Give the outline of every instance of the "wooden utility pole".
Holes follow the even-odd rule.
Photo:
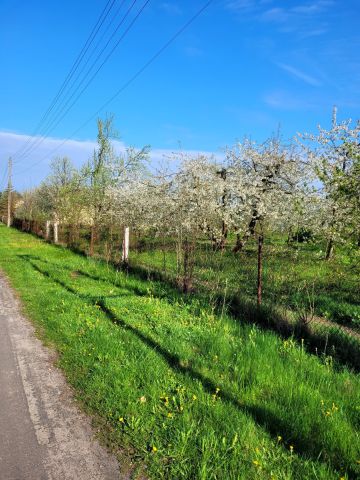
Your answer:
[[[8,161],[8,203],[7,222],[7,227],[10,227],[12,222],[11,221],[11,207],[12,179],[12,161],[11,156]]]

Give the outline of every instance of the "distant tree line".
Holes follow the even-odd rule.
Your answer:
[[[110,255],[114,245],[114,231],[127,226],[138,235],[173,238],[176,243],[179,273],[183,290],[188,292],[192,287],[194,253],[200,239],[207,239],[215,251],[229,249],[229,238],[234,255],[242,250],[250,239],[256,238],[258,247],[258,302],[261,302],[262,252],[269,234],[277,232],[288,236],[288,242],[316,237],[326,241],[325,259],[330,260],[337,244],[348,244],[352,249],[360,246],[360,122],[347,121],[338,124],[335,117],[330,130],[319,128],[316,135],[300,135],[292,142],[285,142],[277,135],[261,143],[255,142],[248,138],[226,149],[223,161],[204,155],[174,154],[166,165],[156,170],[149,167],[149,149],[128,148],[124,153],[119,154],[114,150],[113,141],[116,136],[112,118],[98,121],[97,147],[85,165],[77,170],[69,158],[55,158],[51,165],[51,173],[37,188],[13,195],[12,208],[16,218],[25,222],[51,222],[52,226],[64,225],[68,227],[67,244],[76,245],[82,227],[87,226],[89,230],[88,254],[93,256],[97,242],[105,242]],[[0,194],[0,213],[3,221],[7,213],[7,191]]]

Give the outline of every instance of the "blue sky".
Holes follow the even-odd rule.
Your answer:
[[[340,118],[359,118],[360,104],[360,3],[355,0],[276,1],[272,0],[214,0],[208,9],[138,79],[107,107],[106,111],[114,113],[116,126],[121,136],[120,148],[126,145],[151,145],[156,159],[164,152],[178,149],[220,153],[224,147],[247,135],[259,140],[265,139],[280,127],[284,137],[291,137],[299,131],[314,131],[317,124],[329,127],[332,105],[337,104]],[[2,0],[0,4],[0,59],[2,70],[0,81],[0,182],[8,156],[14,153],[31,133],[58,90],[106,3],[106,0],[49,2],[42,0],[23,2]],[[18,161],[14,168],[14,185],[20,189],[36,185],[48,171],[46,154],[71,134],[120,88],[206,1],[154,1],[149,2],[143,13],[88,89],[61,123],[49,133],[51,137],[29,156]],[[93,121],[76,134],[75,140],[60,147],[55,155],[69,155],[78,164],[85,160],[93,149],[97,126]],[[137,0],[135,8],[140,8],[144,1]],[[116,0],[114,12],[122,1]],[[131,4],[131,0],[125,0],[124,7]]]

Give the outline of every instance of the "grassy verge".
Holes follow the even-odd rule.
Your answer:
[[[360,420],[360,379],[348,370],[335,371],[330,358],[312,356],[292,340],[282,340],[274,334],[217,315],[197,298],[184,302],[181,295],[160,283],[143,281],[116,271],[102,263],[86,259],[67,250],[49,245],[31,236],[0,226],[0,264],[21,296],[26,310],[45,340],[55,346],[59,353],[59,363],[87,410],[102,418],[104,435],[114,448],[119,447],[151,478],[186,479],[324,479],[357,478],[360,474],[359,428]]]
[[[313,243],[288,245],[283,237],[267,238],[264,254],[264,280],[263,291],[264,301],[269,304],[282,305],[292,310],[314,307],[316,314],[332,321],[360,331],[360,269],[356,251],[348,252],[340,249],[329,263],[323,260],[324,254],[320,244]],[[213,293],[223,294],[225,290],[229,294],[256,299],[257,273],[256,245],[254,241],[250,241],[242,253],[235,255],[231,252],[231,241],[227,252],[213,252],[210,244],[204,243],[197,247],[194,273],[198,288]],[[161,242],[150,240],[142,245],[143,250],[139,252],[135,250],[131,250],[131,264],[142,268],[166,273],[170,277],[176,277],[176,255],[174,246],[169,244],[163,250]]]

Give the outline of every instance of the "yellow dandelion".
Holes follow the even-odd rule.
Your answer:
[[[158,450],[156,446],[152,446],[152,452],[156,453]]]
[[[124,418],[122,417],[120,417],[119,420],[120,423],[124,423]]]
[[[170,412],[168,412],[167,416],[168,418],[172,418],[173,416],[174,415]]]
[[[278,442],[281,442],[282,440],[282,436],[279,435],[277,438]]]
[[[255,466],[259,467],[260,466],[260,462],[257,460],[253,460],[253,462],[252,462]]]
[[[197,396],[195,395],[193,395],[192,398],[194,401],[197,400]]]

